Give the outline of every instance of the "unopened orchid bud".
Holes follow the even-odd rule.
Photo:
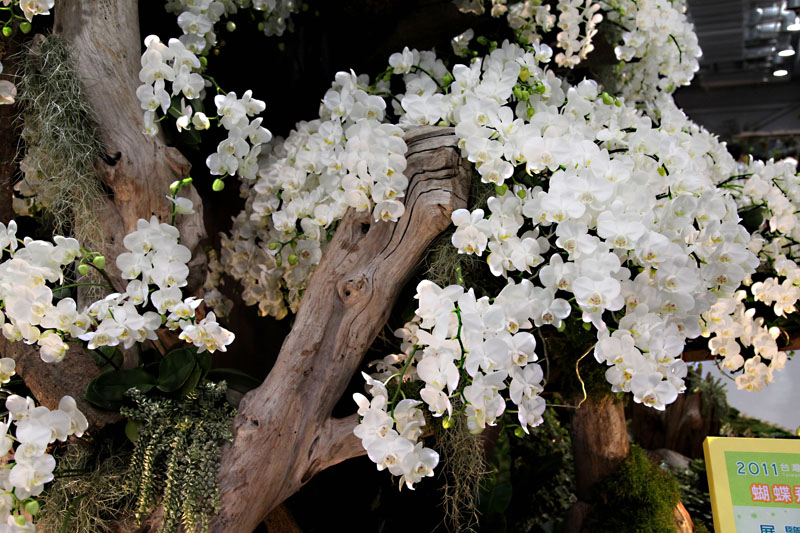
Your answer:
[[[80,275],[85,276],[88,274],[89,270],[89,266],[83,263],[79,265],[77,269]]]
[[[212,190],[216,192],[222,191],[224,189],[225,185],[223,180],[219,178],[216,178],[212,184]]]
[[[106,264],[105,256],[99,255],[93,258],[93,265],[99,269],[104,269]]]

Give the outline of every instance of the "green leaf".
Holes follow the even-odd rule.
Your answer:
[[[95,349],[103,354],[105,358],[99,354],[94,350],[88,350],[96,364],[100,368],[103,373],[122,366],[124,357],[123,354],[119,348],[115,346],[102,346]]]
[[[229,389],[235,390],[242,393],[246,393],[260,385],[261,381],[253,377],[238,370],[230,368],[216,368],[209,371],[206,377],[210,381],[217,382],[226,381]]]
[[[156,385],[156,378],[141,368],[132,368],[134,369],[112,370],[102,374],[90,381],[84,394],[84,398],[91,403],[104,409],[115,410],[122,404],[126,392],[133,387],[144,393],[149,391]]]
[[[131,442],[135,443],[138,438],[139,434],[139,429],[143,423],[129,419],[128,420],[125,427],[125,435]]]
[[[159,365],[157,388],[164,392],[173,392],[181,388],[187,381],[197,365],[197,360],[194,349],[183,348],[172,351],[166,354]]]
[[[185,382],[181,390],[181,396],[186,396],[192,392],[196,387],[200,380],[202,376],[205,372],[201,368],[198,363],[193,369],[187,380]]]

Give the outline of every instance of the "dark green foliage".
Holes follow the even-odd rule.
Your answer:
[[[600,399],[608,395],[610,387],[605,377],[606,366],[597,363],[593,355],[593,347],[596,341],[596,333],[585,330],[577,320],[566,320],[564,331],[560,332],[548,325],[540,330],[542,348],[537,350],[545,360],[541,362],[546,370],[546,377],[549,383],[553,384],[563,397],[571,402],[579,401],[583,396],[582,380],[587,397]],[[579,364],[576,371],[576,362],[586,354]]]
[[[766,438],[798,438],[798,436],[790,432],[768,423],[741,415],[738,410],[734,408],[730,408],[729,416],[725,418],[720,434],[724,436]]]
[[[672,471],[678,483],[681,495],[681,501],[691,517],[698,531],[701,524],[703,528],[707,524],[713,524],[713,520],[705,464],[704,459],[697,459],[692,461],[687,469],[676,469]]]
[[[160,502],[164,508],[164,519],[160,532],[175,532],[181,524],[186,531],[207,530],[209,518],[219,510],[219,499],[217,477],[220,456],[219,445],[232,440],[231,423],[236,410],[225,402],[226,384],[205,383],[182,399],[151,398],[134,389],[128,393],[136,407],[122,407],[121,413],[140,425],[127,481],[128,490],[136,496],[135,514],[139,520]]]
[[[559,525],[566,512],[575,500],[574,489],[574,468],[569,431],[559,421],[559,414],[555,408],[547,408],[543,415],[544,421],[540,426],[530,429],[530,435],[518,438],[508,431],[511,466],[510,483],[513,488],[512,498],[507,515],[507,531],[518,533],[539,532],[549,525]]]
[[[722,382],[722,378],[714,378],[709,372],[704,380],[699,372],[690,369],[686,379],[687,393],[701,393],[702,405],[702,414],[704,418],[712,416],[720,419],[724,419],[728,417],[730,408],[727,401],[726,390]]]
[[[651,462],[640,447],[632,445],[630,454],[617,471],[606,478],[597,489],[597,504],[587,520],[587,529],[595,533],[613,532],[648,533],[666,533],[675,531],[673,511],[681,497],[677,481],[665,470]]]

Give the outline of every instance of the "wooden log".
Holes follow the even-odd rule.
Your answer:
[[[137,2],[61,0],[55,10],[54,31],[69,41],[73,62],[82,81],[109,158],[97,161],[97,176],[113,194],[96,207],[110,240],[102,251],[107,257],[107,268],[118,290],[125,290],[115,265],[115,257],[123,251],[122,241],[126,234],[135,230],[138,219],[157,215],[162,222],[170,222],[171,208],[167,198],[170,182],[187,177],[190,165],[177,150],[166,146],[161,136],[150,138],[143,135],[142,111],[135,91],[140,84],[138,77],[141,44]],[[38,358],[38,348],[21,344],[11,347],[3,338],[0,342],[0,353],[16,358],[20,374],[37,399],[52,408],[52,400],[66,393],[82,399],[84,385],[99,372],[92,358],[78,350],[71,350],[63,362],[48,368]],[[177,217],[177,225],[181,232],[181,242],[193,251],[192,271],[195,289],[203,282],[197,275],[205,270],[205,257],[198,245],[204,236],[202,203],[193,187],[183,190],[193,202],[196,214]],[[89,408],[86,413],[92,424],[101,425],[116,417]]]
[[[331,412],[360,364],[364,354],[385,323],[400,291],[413,273],[431,241],[449,225],[452,211],[465,207],[471,171],[460,155],[452,128],[423,127],[411,131],[406,138],[408,146],[406,175],[410,178],[405,213],[397,223],[373,221],[370,213],[350,211],[343,219],[322,260],[311,279],[290,335],[286,338],[276,364],[263,384],[243,398],[234,426],[235,441],[224,451],[219,479],[222,509],[212,526],[212,531],[231,533],[252,531],[268,512],[298,490],[318,472],[341,461],[365,453],[353,432],[357,418],[332,419]]]

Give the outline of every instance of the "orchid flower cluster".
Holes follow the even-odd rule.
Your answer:
[[[605,16],[615,25],[607,29],[613,32],[616,28],[625,28],[619,35],[619,45],[615,47],[615,56],[621,61],[616,70],[619,89],[629,103],[640,103],[652,107],[655,96],[661,92],[671,93],[680,86],[688,85],[699,68],[698,58],[702,55],[693,26],[687,19],[685,0],[604,0]]]
[[[373,362],[379,372],[372,376],[364,374],[372,401],[358,393],[353,396],[359,406],[360,423],[354,431],[379,469],[387,468],[410,488],[424,476],[430,476],[438,461],[436,453],[421,446],[417,439],[424,433],[425,419],[420,406],[425,404],[433,417],[444,417],[446,426],[453,416],[465,415],[471,433],[481,433],[487,425],[494,425],[506,409],[506,400],[500,392],[507,390],[507,395],[516,407],[520,426],[525,433],[542,422],[546,402],[538,395],[543,389],[543,372],[537,361],[535,336],[523,330],[534,326],[528,318],[532,314],[531,283],[524,279],[520,284],[509,283],[492,303],[488,297],[476,298],[474,292],[456,284],[443,288],[427,280],[418,284],[416,298],[419,302],[415,319],[395,334],[403,340],[401,352]],[[406,398],[397,402],[403,383],[421,382],[420,401]],[[400,382],[390,401],[386,385],[399,376]]]
[[[793,162],[752,161],[746,165],[740,165],[738,173],[720,182],[719,186],[729,190],[743,213],[749,218],[754,217],[755,228],[751,236],[751,248],[775,275],[766,277],[749,285],[749,290],[741,290],[731,297],[720,300],[712,309],[706,319],[706,336],[710,336],[709,346],[713,354],[721,358],[721,366],[732,372],[745,368],[735,379],[739,389],[758,390],[774,380],[774,372],[783,368],[787,359],[786,354],[778,349],[777,340],[781,334],[780,329],[768,323],[797,311],[796,304],[800,296],[800,268],[795,261],[800,251],[800,225],[795,214],[800,208],[800,180]],[[757,301],[772,307],[771,317],[757,316],[752,301]],[[744,349],[749,349],[751,356],[745,359]]]
[[[16,238],[16,223],[12,220],[7,227],[0,224],[0,248],[10,256],[0,264],[0,297],[3,307],[0,317],[3,334],[8,340],[39,345],[41,358],[46,362],[57,362],[63,359],[68,349],[68,340],[77,339],[85,341],[90,349],[121,344],[127,348],[138,342],[157,339],[156,331],[164,322],[170,330],[181,329],[180,338],[198,347],[199,351],[225,351],[234,334],[218,326],[214,313],[210,313],[200,321],[195,319],[195,310],[202,301],[191,297],[183,299],[180,287],[186,286],[191,252],[178,243],[178,230],[173,226],[159,222],[154,216],[150,221],[139,220],[136,231],[125,237],[124,244],[128,251],[118,256],[116,264],[123,278],[129,280],[125,293],[113,293],[79,311],[73,298],[63,297],[54,304],[54,294],[48,283],[64,282],[64,267],[81,258],[81,268],[88,270],[86,260],[90,259],[94,267],[102,270],[105,259],[97,254],[86,253],[75,239],[56,236],[53,243],[25,238],[19,245]],[[138,311],[151,302],[156,311]]]
[[[491,16],[497,18],[505,15],[510,28],[516,32],[518,42],[526,44],[540,44],[543,40],[543,36],[556,26],[561,30],[556,37],[556,46],[564,51],[557,54],[554,59],[558,66],[572,68],[584,60],[593,49],[592,39],[597,33],[597,26],[603,19],[603,15],[598,12],[605,3],[592,0],[559,0],[556,6],[559,15],[551,14],[550,5],[528,0],[512,2],[508,4],[507,0],[492,0]],[[483,3],[476,0],[453,0],[461,12],[482,15],[485,9]]]
[[[164,45],[157,36],[151,35],[145,39],[146,50],[141,59],[140,79],[143,83],[136,92],[144,112],[145,135],[158,134],[156,114],[159,109],[164,113],[171,112],[177,115],[176,126],[178,130],[187,129],[204,130],[209,128],[212,119],[217,120],[228,132],[228,137],[219,143],[217,151],[208,157],[206,163],[211,174],[222,176],[214,184],[214,190],[220,190],[224,185],[222,179],[229,175],[237,175],[243,179],[254,180],[258,169],[257,160],[263,145],[271,140],[271,133],[261,126],[262,118],[249,119],[265,109],[265,102],[252,98],[252,91],[246,91],[240,99],[232,92],[217,95],[214,100],[218,115],[210,118],[186,103],[186,99],[198,106],[205,93],[206,80],[201,74],[203,68],[200,59],[178,39],[170,39],[168,45]],[[181,95],[180,110],[172,105],[172,98]],[[171,93],[167,91],[166,81],[171,83]]]
[[[465,415],[470,429],[478,433],[506,411],[505,389],[516,408],[521,431],[542,421],[542,371],[536,363],[534,335],[521,329],[561,326],[565,320],[578,318],[596,331],[595,358],[605,366],[612,392],[631,392],[635,401],[662,410],[683,391],[687,367],[680,357],[687,340],[710,335],[709,347],[727,368],[746,370],[737,380],[741,387],[756,389],[786,362],[775,342],[778,332],[746,307],[747,294],[739,290],[763,264],[782,276],[751,284],[752,297],[773,306],[778,317],[793,311],[800,292],[800,274],[793,258],[798,191],[794,170],[770,164],[749,173],[747,186],[731,182],[737,166],[718,139],[686,118],[668,95],[678,86],[690,82],[700,51],[682,1],[560,0],[555,14],[546,3],[493,1],[492,16],[505,16],[521,44],[493,43],[487,55],[449,69],[433,52],[405,49],[389,57],[389,69],[375,80],[341,71],[323,99],[318,119],[299,123],[284,141],[254,138],[244,131],[254,125],[248,118],[263,108],[250,97],[216,96],[219,119],[232,135],[207,162],[213,173],[242,175],[246,203],[210,272],[208,298],[220,307],[229,305],[214,287],[225,271],[242,283],[245,304],[258,304],[261,313],[281,318],[298,307],[304,288],[337,224],[349,207],[372,213],[375,220],[396,221],[402,214],[406,186],[403,130],[418,125],[454,126],[462,156],[473,163],[483,182],[497,187],[484,208],[454,211],[452,244],[462,253],[485,257],[492,275],[509,280],[494,300],[458,286],[441,288],[427,281],[419,285],[417,317],[398,333],[404,341],[400,352],[376,362],[377,374],[365,376],[371,398],[356,395],[362,420],[356,431],[371,458],[411,487],[435,468],[439,456],[421,445],[426,407],[433,417]],[[617,39],[619,95],[612,96],[590,79],[571,85],[552,71],[551,63],[570,69],[586,58],[603,17],[622,30]],[[748,206],[768,210],[768,220],[754,236],[740,222],[739,211]],[[390,389],[397,378],[422,384],[419,398],[399,398],[403,388]],[[154,48],[166,60],[152,64],[175,78],[177,63],[159,42]],[[482,12],[482,2],[457,1],[461,10]],[[153,76],[151,107],[165,102]],[[556,54],[541,36],[557,27]],[[464,33],[453,45],[462,53],[474,34]],[[753,346],[755,355],[745,361],[739,348]],[[402,77],[402,83],[389,84],[392,75]]]
[[[13,457],[0,472],[0,533],[34,532],[36,528],[31,518],[38,513],[39,505],[35,498],[42,492],[45,484],[53,480],[56,461],[47,451],[49,445],[57,440],[64,441],[71,435],[81,437],[88,427],[88,421],[78,408],[74,399],[65,395],[60,401],[57,410],[51,410],[43,406],[36,406],[32,398],[11,394],[5,400],[8,417],[2,425],[2,433],[0,437],[0,455],[7,456],[12,453]],[[0,383],[7,384],[15,373],[15,361],[9,358],[1,358],[0,363]]]
[[[178,15],[178,24],[183,32],[180,40],[186,47],[199,55],[206,55],[210,49],[217,45],[217,36],[213,27],[224,18],[236,13],[241,9],[250,9],[261,14],[263,18],[258,27],[266,36],[281,36],[287,30],[292,30],[291,16],[299,11],[301,3],[296,0],[169,0],[165,6],[166,11]],[[235,31],[235,25],[232,21],[227,24],[229,31]]]
[[[403,197],[409,181],[404,174],[406,145],[401,127],[384,123],[386,102],[374,92],[388,94],[388,82],[380,81],[370,87],[367,77],[341,71],[322,101],[319,120],[300,123],[282,144],[276,144],[269,155],[261,159],[258,179],[254,185],[245,184],[247,199],[245,209],[236,219],[230,237],[223,236],[220,265],[244,286],[242,297],[249,306],[258,303],[261,314],[282,317],[290,310],[296,311],[308,277],[321,259],[322,253],[336,225],[350,206],[359,211],[371,210],[374,220],[396,221],[404,212]],[[409,68],[421,58],[407,53],[392,57],[398,69]],[[443,64],[431,61],[420,68],[443,69]]]

